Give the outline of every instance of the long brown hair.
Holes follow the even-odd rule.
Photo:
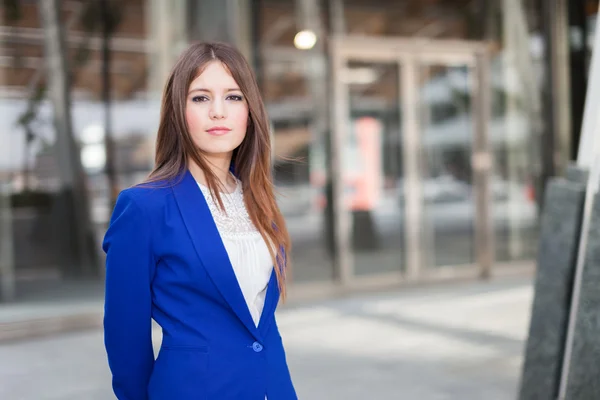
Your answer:
[[[268,243],[282,299],[286,298],[285,271],[288,263],[291,244],[285,222],[275,199],[271,166],[271,147],[269,129],[269,122],[256,80],[251,68],[242,54],[231,45],[217,42],[203,42],[193,44],[182,54],[174,66],[164,89],[159,126],[156,143],[155,166],[146,182],[171,181],[181,176],[188,166],[188,159],[191,158],[203,171],[209,188],[219,205],[224,207],[219,191],[220,183],[199,150],[194,144],[188,128],[185,116],[186,100],[190,84],[204,69],[211,62],[220,61],[228,70],[240,88],[247,101],[249,113],[249,121],[246,135],[239,147],[234,150],[232,158],[232,166],[235,174],[242,183],[244,201],[251,219],[264,240]]]

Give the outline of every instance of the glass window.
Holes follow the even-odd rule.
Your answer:
[[[120,190],[143,179],[153,166],[154,138],[158,122],[162,85],[175,57],[185,41],[186,0],[162,1],[130,0],[120,2],[78,1],[61,2],[60,15],[42,19],[37,2],[24,1],[6,2],[3,11],[4,40],[0,79],[0,107],[2,111],[0,141],[0,172],[4,190],[11,195],[10,222],[4,220],[2,232],[13,241],[11,267],[18,299],[47,294],[58,297],[74,293],[100,294],[103,262],[100,245],[112,208],[112,201]],[[61,28],[64,35],[63,45],[52,34],[52,28]],[[90,282],[94,290],[80,291],[85,282]],[[54,57],[56,67],[47,67],[47,57]],[[106,173],[109,165],[114,172],[112,178]],[[103,26],[108,26],[108,37],[103,34]],[[52,79],[65,85],[52,85]]]
[[[494,163],[491,186],[496,243],[496,260],[504,261],[535,259],[538,239],[538,197],[535,190],[539,178],[534,171],[541,155],[537,141],[542,128],[542,93],[544,70],[541,30],[539,23],[539,15],[532,11],[530,1],[504,2],[502,7],[489,7],[486,20],[494,22],[488,27],[488,34],[494,44],[491,61],[491,75],[492,113],[489,127]]]
[[[275,177],[279,204],[286,220],[293,244],[292,259],[292,281],[297,282],[309,282],[329,280],[333,277],[332,261],[333,247],[332,215],[326,146],[328,131],[328,99],[325,56],[323,46],[324,36],[318,36],[314,48],[302,50],[295,46],[303,47],[295,39],[298,32],[308,28],[315,33],[323,32],[321,2],[308,1],[298,8],[296,0],[274,1],[263,0],[259,2],[258,17],[258,39],[259,73],[264,99],[273,126]]]

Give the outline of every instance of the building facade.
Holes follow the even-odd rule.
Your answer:
[[[99,246],[118,191],[143,179],[151,169],[162,87],[175,59],[189,43],[199,40],[222,40],[236,44],[254,66],[272,123],[273,155],[278,198],[293,240],[291,292],[323,292],[456,277],[480,277],[532,268],[536,255],[539,210],[546,178],[560,173],[574,156],[583,113],[587,73],[598,1],[480,0],[385,1],[381,0],[204,0],[4,1],[1,12],[2,57],[0,67],[0,181],[2,185],[0,276],[2,300],[23,300],[34,294],[101,290],[104,263]]]

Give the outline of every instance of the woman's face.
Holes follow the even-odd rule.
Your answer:
[[[223,167],[227,167],[232,155],[233,150],[239,146],[245,137],[248,123],[248,105],[238,85],[224,65],[219,61],[213,61],[207,65],[203,72],[193,80],[189,87],[186,103],[186,119],[190,133],[195,144],[211,162],[219,164],[226,163]]]

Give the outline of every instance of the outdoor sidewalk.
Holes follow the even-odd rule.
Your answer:
[[[348,298],[297,304],[280,308],[277,318],[287,350],[289,363],[300,399],[317,400],[391,399],[412,400],[515,400],[521,371],[522,353],[528,327],[532,292],[531,279],[512,278],[487,282],[456,283],[417,288],[402,288],[384,293],[356,295]],[[101,330],[89,331],[33,340],[0,343],[0,398],[15,400],[106,400],[114,398],[110,390],[110,378],[106,364]],[[155,345],[160,344],[160,334],[156,330]]]
[[[0,343],[16,339],[26,339],[32,337],[48,335],[88,328],[100,328],[102,321],[104,287],[102,282],[98,281],[87,282],[77,281],[78,282],[36,283],[28,283],[19,289],[20,297],[13,303],[0,303]]]

